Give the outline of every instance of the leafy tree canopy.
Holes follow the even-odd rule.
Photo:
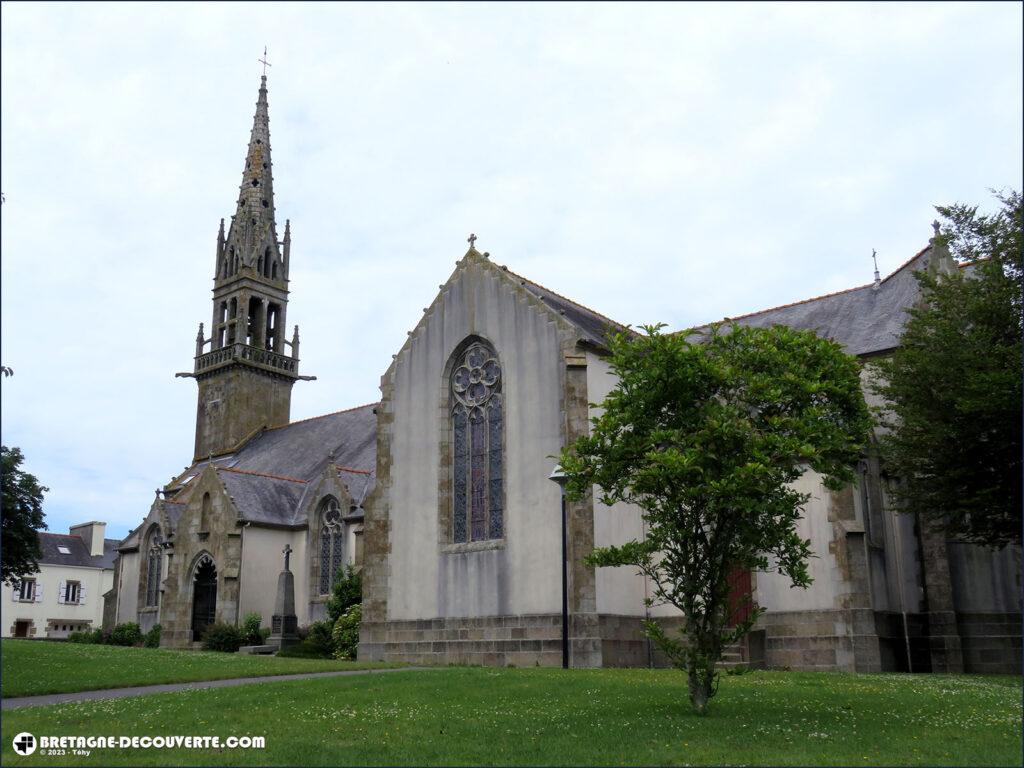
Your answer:
[[[596,566],[634,565],[652,580],[654,602],[672,604],[683,613],[685,643],[670,637],[653,621],[646,624],[648,635],[688,677],[690,702],[702,714],[718,686],[715,665],[724,650],[753,626],[757,610],[730,629],[729,576],[736,567],[780,571],[797,587],[810,584],[806,564],[811,544],[800,537],[797,526],[807,496],[790,485],[809,468],[821,473],[828,488],[838,489],[853,479],[851,467],[860,456],[872,421],[860,388],[860,365],[837,344],[809,333],[780,326],[767,330],[736,325],[712,326],[706,334],[661,334],[661,325],[644,327],[644,335],[618,335],[610,340],[610,363],[619,383],[600,406],[604,412],[592,420],[591,434],[580,438],[560,455],[570,500],[582,498],[595,483],[605,504],[625,502],[639,506],[647,529],[646,538],[595,550],[588,562]]]
[[[10,585],[21,577],[40,571],[36,562],[42,556],[37,531],[46,528],[42,506],[43,496],[49,489],[40,485],[36,477],[20,469],[23,459],[20,449],[1,446],[0,451],[0,477],[2,481],[2,517],[0,523],[3,544],[0,553],[0,580]]]
[[[998,197],[1003,207],[993,215],[978,215],[977,208],[960,204],[936,208],[945,220],[934,247],[947,247],[958,263],[976,262],[950,275],[931,270],[917,274],[923,301],[911,311],[901,342],[891,358],[877,363],[879,378],[874,390],[889,402],[882,419],[890,431],[880,443],[890,474],[905,480],[892,489],[903,508],[960,539],[995,547],[1021,542],[1022,520],[1022,313],[1022,203],[1019,191]]]

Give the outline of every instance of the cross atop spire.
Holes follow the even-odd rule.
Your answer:
[[[272,66],[267,60],[267,48],[265,45],[264,51],[263,58],[257,61],[263,64],[263,77],[266,77],[266,66]]]

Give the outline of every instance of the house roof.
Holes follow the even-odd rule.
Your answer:
[[[919,295],[919,285],[913,273],[924,268],[932,249],[928,246],[878,284],[871,284],[738,317],[725,318],[744,326],[768,328],[777,325],[813,331],[822,337],[831,339],[845,346],[850,354],[863,355],[892,349],[896,347],[907,318],[907,310],[913,306]]]
[[[42,556],[39,560],[39,564],[87,567],[105,569],[112,569],[114,560],[120,542],[115,539],[104,539],[104,551],[102,555],[94,556],[89,555],[89,548],[79,535],[57,534],[43,532],[38,533]],[[59,548],[66,549],[67,553],[62,552]]]

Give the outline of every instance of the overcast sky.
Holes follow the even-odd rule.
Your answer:
[[[301,372],[319,379],[294,385],[291,417],[296,420],[377,401],[380,377],[466,249],[471,231],[496,262],[623,323],[663,322],[677,330],[871,282],[873,248],[884,276],[928,244],[935,205],[961,201],[994,208],[988,188],[1022,188],[1022,7],[1021,3],[741,4],[330,4],[326,3],[68,4],[2,3],[2,363],[16,372],[2,383],[2,443],[23,448],[27,468],[50,488],[44,507],[51,532],[91,519],[108,522],[108,536],[121,538],[145,516],[157,489],[192,461],[197,387],[174,372],[192,370],[197,324],[208,323],[218,222],[234,213],[266,46],[277,230],[292,220],[290,323],[301,326]]]

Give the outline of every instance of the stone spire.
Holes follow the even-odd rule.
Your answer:
[[[248,266],[260,273],[260,256],[265,256],[269,246],[279,262],[276,229],[269,131],[269,117],[267,95],[267,78],[263,74],[237,202],[236,213],[233,217],[227,237],[228,250],[233,249],[239,260],[238,267]],[[284,274],[274,276],[283,280]]]
[[[297,337],[290,343],[285,337],[291,232],[286,222],[284,241],[277,241],[268,114],[267,77],[262,78],[236,206],[226,236],[222,219],[218,233],[211,322],[207,339],[202,325],[197,337],[194,374],[199,387],[195,451],[196,458],[227,451],[262,427],[289,423],[291,386],[298,377]]]

